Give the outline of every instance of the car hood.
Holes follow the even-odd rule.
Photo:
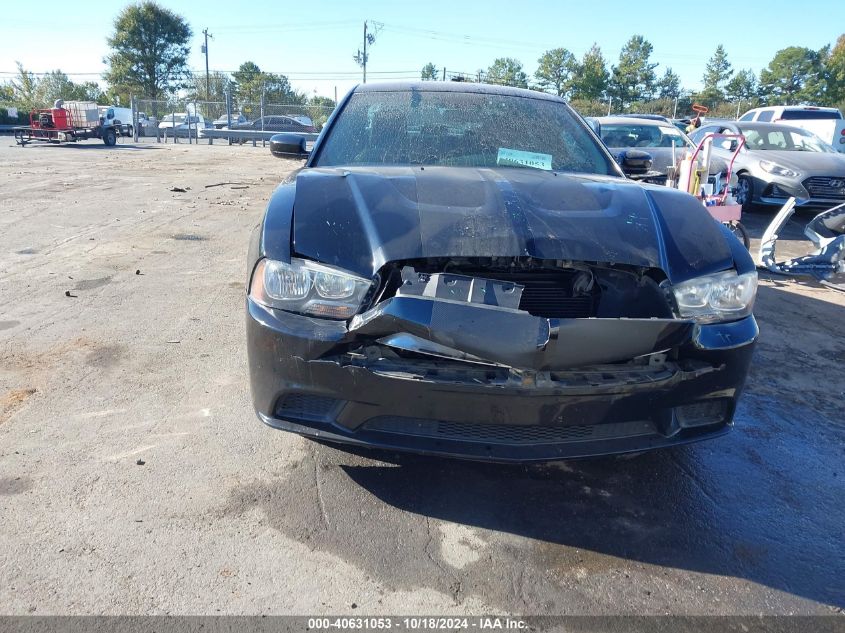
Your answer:
[[[776,164],[802,173],[811,172],[817,172],[824,175],[834,176],[839,175],[845,177],[845,156],[837,153],[829,153],[801,151],[759,150],[749,152],[757,161],[766,160]]]
[[[519,168],[424,167],[336,168],[307,168],[297,174],[292,227],[292,252],[369,277],[387,262],[422,258],[498,256],[615,263],[662,269],[673,282],[733,267],[733,256],[721,228],[694,197],[669,188],[644,186],[616,177],[570,175]]]

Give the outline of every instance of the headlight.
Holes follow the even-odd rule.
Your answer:
[[[293,257],[290,263],[266,259],[260,261],[256,267],[250,289],[250,297],[262,305],[298,313],[333,319],[348,319],[357,313],[372,285],[372,281],[329,266]]]
[[[798,177],[800,174],[795,171],[778,165],[770,161],[762,160],[759,163],[760,167],[765,171],[774,175],[792,178]]]
[[[733,270],[693,279],[676,285],[672,288],[681,317],[691,318],[699,322],[711,322],[737,319],[750,314],[756,293],[757,285],[757,272],[753,271],[739,275]]]

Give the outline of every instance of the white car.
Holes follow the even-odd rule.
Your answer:
[[[106,121],[107,124],[112,125],[118,130],[120,135],[129,136],[133,136],[133,121],[131,108],[120,107],[116,106],[98,106],[99,116]]]
[[[186,136],[190,133],[191,136],[197,138],[200,130],[213,125],[206,121],[203,116],[199,114],[189,115],[185,112],[181,113],[171,113],[164,116],[158,125],[159,132],[165,133],[169,136]]]
[[[799,106],[773,106],[756,108],[748,111],[740,117],[738,121],[782,123],[808,130],[840,152],[845,152],[845,121],[841,112],[836,108],[801,105]]]

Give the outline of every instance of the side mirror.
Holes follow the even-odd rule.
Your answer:
[[[273,135],[270,139],[270,150],[272,155],[278,158],[288,158],[303,159],[308,157],[309,153],[306,147],[306,138],[297,134],[285,133]]]
[[[641,150],[631,149],[621,152],[615,159],[622,168],[623,173],[628,177],[633,178],[646,175],[651,169],[653,161],[652,155]]]

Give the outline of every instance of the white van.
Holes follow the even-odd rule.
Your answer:
[[[120,107],[116,106],[98,106],[100,116],[105,120],[107,124],[114,125],[121,135],[128,136],[133,136],[133,121],[131,108]]]
[[[845,153],[845,120],[839,110],[835,108],[804,105],[800,106],[773,106],[756,108],[748,111],[740,117],[738,121],[752,121],[782,123],[805,129],[811,132],[832,146],[838,151]]]

